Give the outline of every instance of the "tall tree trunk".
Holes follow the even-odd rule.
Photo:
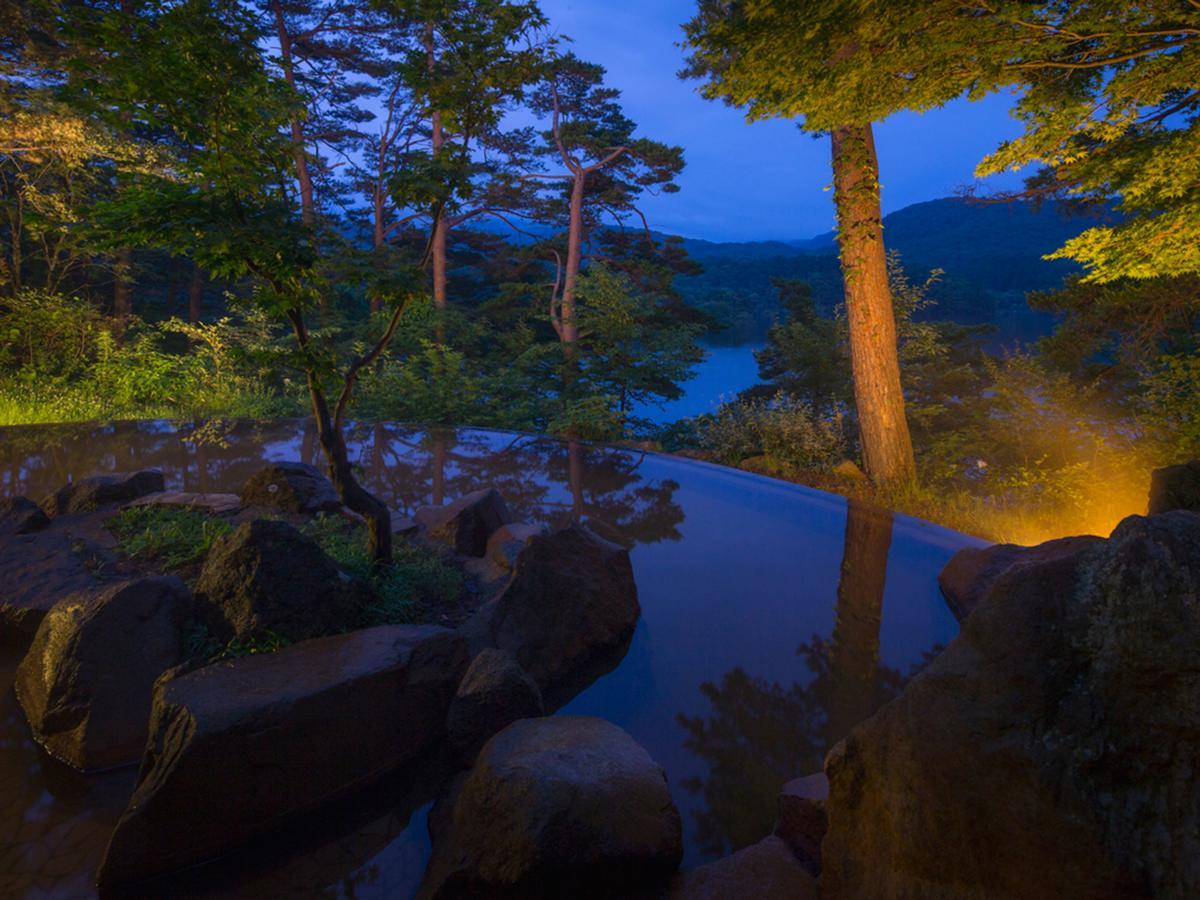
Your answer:
[[[447,307],[447,238],[448,224],[444,210],[439,209],[431,226],[430,249],[432,266],[434,307],[441,311]],[[445,143],[441,112],[434,103],[431,107],[430,123],[431,127],[431,147],[434,157],[438,156]],[[432,86],[436,72],[436,54],[434,25],[431,21],[426,24],[425,43],[427,72]],[[443,324],[438,322],[438,341],[444,341]]]
[[[888,511],[851,499],[848,506],[830,662],[831,688],[826,726],[827,749],[845,737],[850,730],[873,713],[879,700],[880,632],[888,556],[892,537],[893,517]]]
[[[834,185],[854,388],[865,470],[871,479],[879,484],[906,481],[915,477],[915,463],[901,386],[895,317],[888,279],[883,234],[877,158],[871,125],[838,127],[832,133]]]
[[[131,248],[120,248],[116,253],[113,271],[114,278],[113,289],[113,314],[116,321],[116,330],[119,335],[124,335],[129,319],[132,314],[132,266],[133,256]]]
[[[204,286],[204,273],[200,267],[194,265],[189,283],[188,294],[188,322],[194,324],[200,322],[202,315],[202,309]]]
[[[176,312],[178,293],[178,283],[173,279],[166,282],[164,310],[166,318],[173,318]]]
[[[576,343],[580,337],[576,316],[576,300],[577,284],[582,262],[583,218],[583,210],[586,175],[583,171],[575,171],[573,180],[570,201],[567,258],[564,275],[560,313],[562,328],[560,334],[561,341],[568,345]]]
[[[373,246],[376,254],[374,264],[381,269],[383,265],[383,251],[386,244],[386,227],[385,223],[386,207],[382,178],[378,178],[373,187]],[[377,289],[372,291],[369,300],[371,313],[376,313],[382,310],[384,302],[382,292]]]
[[[290,133],[293,146],[292,150],[296,176],[301,199],[301,217],[304,224],[310,226],[315,225],[316,219],[314,186],[305,151],[305,141],[302,121],[294,116],[289,123]],[[295,68],[292,37],[288,30],[281,0],[272,0],[271,5],[275,20],[283,72],[287,83],[294,91],[296,88]]]

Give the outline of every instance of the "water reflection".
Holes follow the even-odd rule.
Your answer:
[[[782,781],[817,769],[828,744],[899,688],[902,678],[935,646],[948,640],[957,628],[935,588],[938,569],[967,539],[943,530],[797,487],[668,457],[508,433],[417,429],[376,423],[352,428],[349,444],[364,482],[402,514],[485,487],[497,487],[521,520],[550,523],[584,519],[630,549],[644,614],[622,663],[565,706],[564,713],[604,716],[628,730],[665,769],[684,818],[687,866],[760,839],[773,825],[777,791]],[[39,499],[70,478],[141,467],[161,467],[172,490],[234,491],[264,459],[302,459],[320,465],[319,446],[311,426],[299,422],[129,423],[102,426],[0,429],[0,497],[20,493]],[[194,896],[295,896],[405,897],[416,888],[428,851],[424,806],[441,785],[432,773],[419,784],[390,784],[217,868],[194,873],[178,889]],[[130,794],[134,772],[84,779],[38,754],[8,688],[20,650],[0,650],[0,897],[86,891],[113,822]]]
[[[759,841],[774,828],[778,792],[787,780],[819,771],[828,750],[899,691],[907,677],[880,662],[882,612],[893,527],[892,513],[852,499],[848,504],[831,640],[815,634],[797,649],[807,676],[787,685],[750,676],[741,665],[726,673],[718,684],[705,681],[699,689],[713,709],[709,716],[677,716],[686,734],[686,747],[709,764],[707,775],[688,778],[683,786],[703,801],[693,812],[698,842],[708,855],[723,855]]]

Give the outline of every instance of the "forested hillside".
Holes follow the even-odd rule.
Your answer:
[[[889,247],[899,253],[911,279],[924,280],[933,269],[944,271],[930,292],[935,302],[926,315],[970,324],[994,323],[1001,343],[1045,333],[1052,319],[1027,308],[1025,293],[1055,289],[1078,268],[1070,262],[1042,258],[1099,221],[1098,214],[1075,214],[1052,202],[1036,205],[1028,201],[984,202],[960,198],[945,198],[908,206],[884,217],[885,235]],[[780,311],[772,278],[807,280],[819,308],[828,313],[841,301],[842,285],[836,258],[835,235],[831,232],[808,240],[730,243],[684,240],[684,248],[706,269],[702,275],[680,279],[679,286],[688,301],[728,326],[715,339],[722,343],[759,342]]]

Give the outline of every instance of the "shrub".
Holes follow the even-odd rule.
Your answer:
[[[131,557],[153,559],[167,569],[179,568],[203,560],[215,542],[231,529],[229,522],[194,510],[156,506],[128,507],[109,520],[108,527],[118,539],[120,551]]]
[[[365,611],[366,625],[411,623],[422,619],[430,609],[443,608],[458,601],[464,588],[462,573],[434,551],[402,542],[394,548],[392,565],[375,566],[368,554],[362,526],[349,524],[339,516],[318,515],[301,527],[348,574],[360,578],[371,586],[376,599]]]
[[[849,449],[844,434],[843,416],[823,417],[816,415],[809,404],[780,393],[770,400],[739,400],[722,405],[714,415],[702,418],[699,428],[701,444],[720,462],[734,466],[750,458],[763,457],[775,467],[787,472],[826,471],[846,456]]]

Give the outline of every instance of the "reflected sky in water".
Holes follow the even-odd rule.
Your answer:
[[[498,432],[425,432],[388,424],[355,427],[350,445],[364,481],[401,513],[494,485],[520,519],[554,524],[584,518],[610,539],[629,545],[644,614],[623,662],[562,708],[565,713],[603,716],[627,729],[664,766],[685,821],[686,865],[698,863],[762,838],[774,822],[776,793],[782,781],[818,770],[827,747],[896,692],[933,650],[949,641],[958,630],[936,587],[936,574],[957,549],[977,542],[944,529],[800,487],[678,458]],[[0,496],[23,494],[39,500],[67,480],[98,472],[160,467],[171,489],[234,492],[262,459],[320,461],[315,432],[305,422],[184,424],[154,423],[0,429]],[[428,849],[424,817],[441,777],[433,773],[412,783],[390,783],[315,824],[310,823],[224,866],[193,876],[177,887],[180,894],[238,896],[321,892],[330,896],[405,896],[416,888]],[[89,779],[77,777],[36,752],[9,690],[16,652],[0,648],[0,896],[19,896],[85,885],[135,778],[129,770]]]

